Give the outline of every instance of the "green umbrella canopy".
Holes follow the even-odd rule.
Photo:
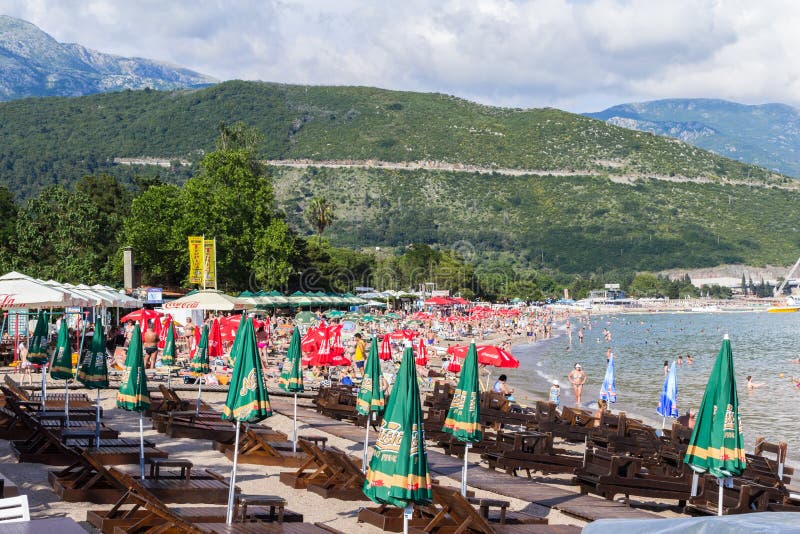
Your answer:
[[[374,502],[402,507],[412,503],[417,504],[429,504],[432,498],[431,483],[425,446],[422,413],[413,352],[411,348],[406,347],[398,376],[388,403],[380,431],[369,466],[363,488],[364,494]]]
[[[746,467],[743,434],[738,405],[738,400],[730,341],[726,335],[711,374],[697,415],[695,424],[684,461],[696,472],[708,472],[718,478],[740,475]]]
[[[238,329],[232,353],[235,363],[228,393],[222,413],[222,419],[242,421],[255,423],[272,415],[268,394],[262,380],[261,362],[258,353],[252,319],[247,318],[242,326]]]
[[[301,348],[301,342],[299,328],[295,326],[292,336],[286,359],[279,379],[279,387],[283,390],[289,392],[303,392],[304,390],[301,362],[302,357]]]
[[[294,319],[296,324],[311,324],[317,322],[318,320],[317,316],[312,312],[308,311],[304,311],[297,314]]]
[[[30,342],[27,359],[32,363],[42,365],[48,363],[49,359],[48,351],[49,345],[48,325],[44,311],[40,311],[37,316],[37,320],[32,337],[30,338]]]
[[[175,347],[175,334],[174,321],[170,319],[169,326],[165,339],[165,342],[161,358],[162,365],[169,366],[174,364],[176,348]]]
[[[91,343],[90,354],[81,364],[76,378],[88,389],[105,389],[109,386],[105,341],[101,319],[97,318],[95,323],[95,327]]]
[[[359,389],[356,406],[357,412],[363,415],[367,415],[371,412],[382,413],[385,407],[385,400],[383,390],[381,387],[381,372],[378,348],[377,339],[373,337],[371,343],[366,363],[362,382]]]
[[[208,338],[209,332],[208,325],[203,325],[201,337],[194,356],[190,362],[189,368],[191,376],[203,376],[209,373],[208,342]]]
[[[458,439],[465,442],[479,442],[482,438],[482,427],[479,421],[479,389],[477,352],[475,344],[471,343],[466,357],[462,366],[458,384],[442,430],[453,435]]]
[[[147,388],[140,327],[136,322],[129,344],[117,398],[117,407],[130,411],[142,412],[150,408],[150,398]]]
[[[62,319],[59,329],[58,337],[56,347],[54,352],[50,370],[50,376],[55,379],[62,380],[67,380],[73,378],[72,365],[72,348],[69,340],[69,336],[66,319]]]

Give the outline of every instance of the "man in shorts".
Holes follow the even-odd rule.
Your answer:
[[[363,370],[365,363],[365,358],[366,344],[361,334],[356,332],[355,336],[356,342],[355,346],[354,361],[357,369]]]
[[[158,345],[159,338],[153,329],[152,323],[148,321],[148,326],[144,336],[143,345],[145,353],[145,368],[154,368],[157,359]]]

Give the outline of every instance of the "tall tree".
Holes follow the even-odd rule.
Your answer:
[[[12,246],[16,229],[17,212],[18,210],[10,191],[5,187],[0,187],[0,214],[3,214],[0,218],[0,271],[5,272],[11,267],[11,263],[10,259]]]
[[[306,220],[316,229],[318,238],[318,244],[321,244],[321,236],[325,229],[331,225],[335,219],[335,213],[333,207],[325,197],[315,197],[310,200],[305,212]]]

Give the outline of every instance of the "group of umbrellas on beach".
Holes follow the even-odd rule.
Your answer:
[[[408,341],[388,402],[381,384],[380,353],[377,339],[373,337],[358,392],[356,410],[367,417],[363,462],[366,476],[363,493],[375,502],[404,508],[406,520],[414,504],[430,504],[432,496],[423,428],[423,419],[414,352]],[[726,335],[713,369],[700,407],[685,460],[696,473],[692,493],[696,493],[697,473],[712,473],[722,484],[745,471],[745,457],[730,341]],[[230,354],[233,370],[221,418],[235,424],[236,435],[228,507],[228,524],[232,521],[234,491],[236,476],[240,423],[258,423],[273,415],[265,386],[252,318],[244,318],[236,333]],[[482,439],[479,411],[478,349],[472,342],[461,362],[459,381],[442,430],[465,442],[466,448]],[[143,432],[143,412],[151,406],[147,387],[140,327],[136,324],[128,347],[117,398],[117,407],[140,414],[140,474],[144,478]],[[105,342],[101,320],[97,318],[89,352],[79,363],[76,378],[85,388],[98,390],[96,431],[99,439],[99,390],[109,387]],[[279,388],[294,395],[294,418],[293,443],[297,443],[297,394],[303,391],[301,335],[295,327],[279,381]],[[62,320],[50,370],[51,378],[68,381],[73,378],[72,352],[66,322]],[[33,363],[44,365],[50,364],[46,312],[39,312],[27,358]],[[666,417],[678,416],[674,401],[678,384],[667,375],[659,411]],[[207,348],[208,328],[204,327],[200,343],[189,369],[197,377],[208,372],[208,359],[202,360],[204,341]],[[381,429],[368,462],[369,422],[382,418]],[[170,324],[161,360],[174,358],[174,326]],[[606,395],[613,395],[613,357],[609,362],[612,383],[603,385]],[[468,454],[464,454],[462,493],[466,492]],[[46,383],[43,369],[42,396],[44,400]]]

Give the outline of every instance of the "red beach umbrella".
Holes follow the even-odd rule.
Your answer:
[[[126,322],[130,320],[137,322],[146,321],[159,318],[162,314],[151,309],[141,308],[143,309],[136,310],[120,318],[120,322]]]
[[[478,360],[479,365],[489,365],[497,367],[511,368],[515,368],[519,367],[519,361],[511,355],[511,353],[500,347],[489,345],[477,346]],[[448,348],[447,353],[453,357],[453,360],[463,360],[466,356],[469,347],[455,345]]]
[[[379,351],[379,359],[384,361],[388,361],[392,359],[391,342],[390,337],[387,333],[383,338]]]
[[[219,357],[223,356],[223,343],[220,322],[218,319],[214,319],[209,333],[208,346],[208,357]]]
[[[166,322],[161,330],[164,334],[159,333],[159,340],[157,345],[159,349],[163,350],[165,346],[166,338],[167,333],[172,322],[172,316],[167,314]]]
[[[406,329],[398,329],[388,334],[391,339],[398,340],[407,340],[411,341],[420,334],[414,330]]]
[[[418,345],[415,357],[415,361],[416,365],[424,366],[428,364],[427,349],[424,339],[420,339]]]

